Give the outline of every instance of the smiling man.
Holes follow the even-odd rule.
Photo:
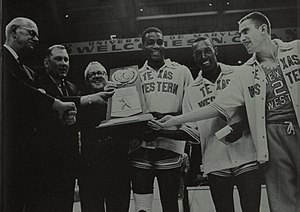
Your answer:
[[[76,174],[75,172],[78,165],[78,124],[71,126],[63,126],[58,119],[45,112],[39,118],[39,122],[36,128],[36,144],[35,151],[32,157],[37,159],[35,165],[36,173],[33,179],[36,185],[33,190],[34,194],[31,198],[31,204],[30,211],[58,211],[71,212],[73,205],[73,198]],[[38,85],[40,90],[59,99],[66,101],[74,101],[79,111],[82,106],[91,105],[106,105],[106,92],[99,92],[83,96],[79,96],[80,93],[75,85],[66,79],[69,72],[69,56],[66,49],[63,45],[53,45],[47,49],[46,55],[44,62],[45,72],[41,74]]]
[[[217,212],[230,212],[234,211],[233,189],[236,185],[239,192],[241,206],[243,212],[259,212],[261,192],[261,181],[258,161],[254,144],[250,134],[244,109],[242,108],[230,119],[230,124],[236,126],[231,134],[240,135],[232,142],[228,136],[225,140],[229,143],[226,145],[219,140],[214,134],[227,125],[227,121],[219,117],[213,118],[208,120],[189,123],[185,124],[189,127],[182,129],[200,141],[202,153],[202,161],[204,172],[208,177],[211,195]],[[187,113],[193,111],[210,104],[215,99],[217,95],[220,95],[230,82],[234,71],[239,71],[236,67],[223,64],[217,61],[217,48],[213,46],[210,39],[206,37],[199,37],[194,42],[192,46],[194,59],[200,68],[198,77],[192,85],[187,88],[184,96],[183,113]]]
[[[40,116],[36,129],[35,136],[37,142],[34,153],[32,157],[35,158],[35,175],[31,181],[37,185],[32,188],[33,194],[30,199],[31,201],[27,209],[31,211],[67,211],[71,212],[73,207],[73,198],[75,182],[75,168],[78,155],[78,139],[76,126],[63,126],[56,117],[45,113]],[[47,49],[46,55],[44,62],[45,72],[41,73],[38,84],[40,90],[59,99],[65,99],[73,97],[78,99],[74,102],[79,106],[79,97],[77,97],[79,93],[75,85],[65,79],[69,71],[69,57],[65,47],[61,45],[53,45]]]
[[[153,186],[154,178],[157,177],[163,211],[168,212],[178,212],[178,194],[180,178],[180,173],[185,145],[185,139],[179,140],[175,140],[176,135],[172,132],[170,135],[164,134],[146,134],[144,140],[136,139],[131,146],[131,164],[133,168],[132,181],[135,202],[136,204],[136,211],[143,212],[147,212],[152,211],[153,193]],[[143,51],[147,60],[143,66],[139,71],[141,77],[147,110],[155,116],[159,118],[167,114],[180,114],[182,110],[182,102],[185,89],[190,85],[193,80],[189,69],[184,66],[165,58],[164,53],[165,49],[162,31],[154,27],[150,27],[144,31],[142,35]],[[168,137],[172,134],[173,138]]]
[[[107,105],[94,105],[90,104],[80,109],[78,123],[82,124],[81,136],[81,147],[79,181],[81,208],[82,212],[87,212],[96,211],[101,212],[128,211],[130,199],[130,191],[129,164],[128,155],[129,143],[128,128],[120,127],[117,129],[95,129],[106,117]],[[84,72],[86,87],[85,94],[91,94],[116,88],[116,84],[108,80],[108,76],[105,67],[96,61],[92,61],[87,66]]]
[[[90,62],[86,68],[84,75],[86,82],[91,92],[97,92],[103,90],[104,88],[108,82],[108,78],[106,69],[100,63],[96,61],[92,61],[94,62]]]

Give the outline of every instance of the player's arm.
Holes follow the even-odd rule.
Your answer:
[[[152,120],[147,124],[150,126],[154,129],[160,130],[161,129],[167,129],[167,128],[180,125],[184,123],[194,122],[203,120],[216,117],[219,116],[223,117],[221,113],[216,109],[215,108],[208,105],[197,110],[184,114],[176,116],[173,116],[169,115],[165,116],[159,120]]]
[[[178,129],[179,130],[161,130],[157,131],[157,137],[164,137],[176,140],[182,140],[189,141],[193,143],[198,143],[198,141],[196,139],[186,132],[182,130]]]

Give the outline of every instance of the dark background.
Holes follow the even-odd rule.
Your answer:
[[[19,16],[27,17],[35,21],[38,25],[40,37],[40,43],[34,53],[28,57],[27,62],[33,69],[38,71],[43,69],[42,63],[46,48],[54,44],[98,40],[109,40],[111,35],[115,35],[119,39],[140,37],[143,30],[150,26],[155,26],[161,29],[165,35],[187,34],[211,32],[230,31],[238,29],[238,20],[245,15],[253,11],[260,11],[267,15],[271,22],[273,28],[299,27],[299,4],[297,0],[2,0],[2,7],[2,45],[4,41],[5,25],[12,19]],[[71,56],[69,78],[80,86],[83,82],[83,72],[87,64],[93,60],[97,60],[108,69],[130,65],[142,65],[144,61],[143,56],[139,50],[132,52],[111,53],[75,56]],[[218,46],[219,51],[218,60],[224,63],[236,65],[238,60],[244,62],[250,57],[241,45]],[[182,48],[180,49],[170,49],[166,51],[166,57],[183,64],[190,68],[195,77],[197,70],[192,58],[192,52],[190,48]],[[298,29],[298,39],[300,33]]]

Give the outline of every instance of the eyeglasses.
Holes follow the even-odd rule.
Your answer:
[[[24,29],[27,31],[30,36],[34,38],[35,37],[39,38],[38,37],[38,36],[37,32],[33,30],[26,27],[19,26],[19,28]]]
[[[106,72],[104,71],[95,71],[97,72],[92,72],[88,73],[87,77],[88,76],[90,78],[97,76],[97,75],[102,76],[106,76]]]

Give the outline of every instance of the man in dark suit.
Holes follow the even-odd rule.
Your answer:
[[[48,113],[43,113],[38,119],[39,121],[36,128],[35,139],[35,148],[33,152],[31,160],[35,161],[34,168],[36,174],[32,177],[33,191],[27,209],[32,212],[46,211],[67,212],[72,212],[75,181],[75,167],[78,154],[78,137],[77,130],[75,125],[69,126],[62,123],[59,118]],[[46,71],[42,73],[38,81],[38,88],[45,93],[59,99],[73,101],[78,105],[80,100],[79,93],[75,85],[65,79],[69,70],[69,56],[64,46],[60,45],[55,45],[48,48],[44,64]]]
[[[76,171],[78,164],[79,143],[78,136],[78,129],[77,125],[68,126],[63,124],[58,118],[50,114],[45,113],[40,116],[36,131],[36,143],[32,161],[35,161],[36,175],[31,179],[34,186],[34,191],[30,203],[30,212],[48,212],[72,212]],[[76,86],[72,83],[66,80],[69,70],[69,57],[66,48],[62,45],[54,45],[48,48],[46,56],[44,60],[45,71],[38,80],[38,88],[47,94],[55,97],[64,101],[73,101],[78,109],[81,110],[81,106],[92,104],[98,104],[102,105],[107,104],[105,100],[107,96],[112,94],[112,92],[100,92],[83,96],[79,96],[79,92]]]
[[[23,17],[13,19],[6,27],[6,39],[3,50],[2,88],[2,120],[1,151],[2,157],[1,166],[1,211],[14,212],[23,211],[26,200],[30,193],[29,184],[32,174],[30,167],[29,155],[34,145],[33,136],[36,124],[36,117],[44,113],[51,113],[61,118],[65,111],[76,108],[74,103],[65,103],[41,92],[36,87],[36,74],[30,69],[22,63],[22,57],[30,52],[38,42],[38,29],[36,25],[32,20]],[[67,124],[74,124],[76,111],[72,111],[70,116],[64,116],[70,118]]]

